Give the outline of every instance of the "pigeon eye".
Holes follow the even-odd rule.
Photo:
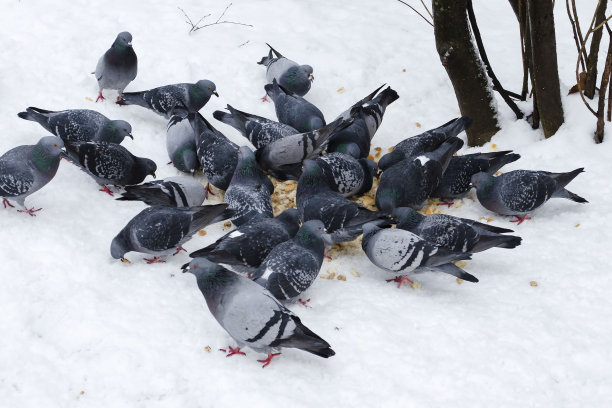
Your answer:
[[[197,269],[197,267],[199,266],[195,265],[194,264],[193,269]]]
[[[57,147],[59,145],[55,144],[54,143],[54,147]]]

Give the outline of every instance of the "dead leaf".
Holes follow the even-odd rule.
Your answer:
[[[337,91],[338,93],[342,93],[346,90],[345,89],[344,87],[340,87]]]

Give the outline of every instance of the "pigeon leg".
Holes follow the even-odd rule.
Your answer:
[[[262,369],[269,365],[274,357],[279,355],[282,353],[273,353],[269,352],[267,358],[263,360],[257,360],[258,362],[263,363]]]
[[[526,214],[522,217],[515,215],[516,219],[514,220],[509,221],[513,223],[515,223],[516,221],[517,225],[519,225],[526,220],[531,220],[531,216],[530,218],[528,214]]]
[[[114,193],[105,185],[104,184],[103,188],[102,188],[98,190],[106,193],[110,195],[110,196],[114,196]]]
[[[172,165],[172,163],[174,162],[170,161],[166,164],[168,165]]]
[[[205,191],[205,200],[208,199],[208,195],[211,194],[211,195],[215,195],[212,190],[210,183],[207,183]]]
[[[225,349],[218,349],[221,351],[227,353],[226,357],[230,357],[234,355],[246,355],[246,353],[242,352],[240,347],[233,348],[230,346],[228,346],[229,351],[228,351]]]
[[[6,198],[3,198],[2,204],[3,203],[5,209],[8,206],[12,208],[14,208],[14,204],[13,206]]]
[[[303,301],[300,297],[300,299],[298,299],[298,303],[307,308],[312,307],[307,304],[312,300],[309,298]]]
[[[155,256],[155,257],[146,259],[145,257],[144,261],[145,260],[147,264],[160,263],[164,263],[166,262],[163,258]]]
[[[326,258],[330,260],[332,260],[331,256],[328,255],[327,250],[328,249],[324,249],[324,258]]]
[[[99,91],[99,94],[96,100],[96,103],[101,100],[103,101],[106,99],[103,96],[101,91]]]
[[[413,284],[413,280],[412,282],[408,277],[408,275],[401,275],[392,279],[388,279],[387,282],[397,282],[398,284],[398,288],[400,288],[404,283],[408,283],[411,285]]]
[[[24,208],[23,210],[18,210],[18,212],[23,213],[25,213],[33,217],[37,215],[33,213],[40,211],[43,208],[35,209],[33,207],[30,209],[29,209],[25,207]]]
[[[269,102],[267,93],[266,95],[264,95],[261,99],[262,102]]]
[[[443,201],[438,203],[439,206],[443,206],[445,205],[449,207],[449,208],[454,205],[454,201]]]
[[[182,251],[188,252],[181,246],[178,246],[176,250],[173,255],[174,256],[178,254]]]

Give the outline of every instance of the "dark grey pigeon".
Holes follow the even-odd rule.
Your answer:
[[[296,193],[296,201],[301,221],[305,222],[311,220],[321,220],[324,224],[328,234],[325,238],[327,243],[336,243],[354,240],[362,233],[363,224],[373,221],[383,224],[387,223],[387,214],[383,212],[375,212],[367,209],[331,190],[327,183],[322,169],[313,160],[305,160],[303,172],[298,182]]]
[[[179,170],[186,173],[193,173],[199,166],[199,161],[197,156],[196,135],[191,123],[195,118],[196,113],[190,113],[186,116],[180,115],[173,115],[170,119],[167,127],[166,138],[166,148],[172,164]]]
[[[131,126],[128,122],[121,120],[111,120],[102,114],[93,110],[81,109],[77,109],[58,111],[51,111],[33,107],[28,107],[25,112],[17,113],[20,118],[37,122],[48,131],[66,142],[90,141],[115,143],[120,144],[126,136],[133,139]]]
[[[363,194],[367,192],[372,188],[373,180],[378,170],[376,163],[371,160],[365,158],[357,159],[350,155],[341,153],[329,153],[314,160],[323,171],[329,185],[332,190],[338,192],[346,197]]]
[[[206,189],[200,182],[190,177],[177,176],[138,185],[126,186],[125,191],[117,200],[128,201],[142,201],[149,205],[164,205],[178,207],[192,207],[201,205],[205,198]]]
[[[383,229],[372,223],[363,226],[362,248],[371,262],[382,269],[395,273],[421,272],[430,269],[443,272],[470,282],[478,282],[477,278],[466,272],[452,263],[453,261],[470,259],[471,254],[451,252],[428,241],[409,231],[391,228]],[[403,277],[397,280],[400,285],[409,279]]]
[[[268,56],[262,58],[258,64],[263,65],[267,67],[266,76],[267,82],[271,83],[275,80],[288,91],[300,96],[304,96],[311,88],[311,83],[314,79],[313,75],[313,68],[309,65],[301,65],[285,57],[266,43],[270,49]]]
[[[519,159],[520,155],[512,153],[512,151],[498,151],[500,152],[478,153],[465,155],[453,156],[437,188],[432,192],[432,196],[443,198],[459,198],[465,195],[471,188],[471,176],[479,172],[485,172],[493,174],[506,164],[513,162]]]
[[[111,46],[99,60],[94,73],[99,85],[99,95],[95,102],[105,99],[102,94],[103,89],[117,89],[120,95],[127,85],[134,80],[137,74],[137,57],[132,46],[132,35],[128,32],[120,32]]]
[[[354,120],[352,124],[345,128],[335,132],[330,139],[328,152],[337,152],[351,155],[356,158],[364,158],[368,157],[370,149],[370,143],[376,132],[380,126],[387,106],[399,98],[397,92],[388,87],[379,94],[375,96],[378,91],[383,87],[381,86],[372,93],[360,101],[355,104],[348,110],[338,116],[344,118],[352,117]]]
[[[113,240],[110,249],[112,257],[126,262],[125,254],[131,251],[154,255],[154,259],[147,259],[147,263],[162,262],[161,256],[165,256],[172,253],[177,254],[183,249],[182,245],[191,239],[197,231],[214,222],[221,221],[228,218],[230,212],[226,211],[227,203],[206,206],[186,207],[154,206],[148,207],[132,218]]]
[[[227,190],[231,180],[238,161],[238,146],[216,129],[206,120],[202,117],[198,115],[195,122],[192,125],[196,131],[196,135],[197,155],[203,171],[207,178],[209,183],[222,190]]]
[[[254,145],[256,149],[262,148],[270,143],[287,136],[301,133],[292,127],[282,123],[274,121],[258,116],[246,113],[235,109],[231,106],[227,104],[228,113],[221,111],[216,111],[212,114],[216,119],[235,128]]]
[[[122,146],[114,143],[96,142],[76,142],[68,144],[70,153],[64,156],[87,173],[99,184],[105,187],[100,191],[104,191],[111,195],[113,195],[106,186],[111,184],[119,186],[133,185],[141,183],[149,174],[155,177],[156,165],[152,160],[135,156]]]
[[[183,267],[184,272],[190,272],[196,276],[198,286],[204,297],[211,313],[218,322],[237,343],[237,348],[230,348],[228,355],[245,354],[239,350],[247,346],[257,352],[268,353],[267,359],[257,361],[264,363],[264,367],[270,364],[272,358],[280,354],[275,352],[282,348],[296,348],[326,358],[336,355],[327,342],[303,325],[298,317],[285,307],[266,289],[249,279],[203,258],[196,258]]]
[[[271,200],[271,195],[274,191],[274,187],[272,183],[256,162],[254,153],[246,146],[241,146],[238,152],[238,162],[229,186],[226,191],[224,200],[234,212],[231,221],[237,226],[247,223],[251,219],[258,217],[270,218],[273,217],[273,210]]]
[[[456,136],[471,125],[472,119],[466,116],[454,119],[434,129],[429,130],[421,134],[409,138],[397,144],[391,152],[382,156],[378,163],[379,168],[383,171],[395,164],[403,160],[416,157],[436,149],[443,143],[451,138]]]
[[[190,83],[182,83],[163,86],[146,91],[126,93],[121,94],[122,99],[115,102],[120,105],[137,105],[152,110],[152,111],[169,119],[174,114],[185,114],[191,112],[198,112],[209,100],[212,94],[218,96],[215,85],[212,81],[206,80],[200,80],[194,84]]]
[[[502,235],[503,232],[512,232],[512,230],[495,227],[472,220],[460,218],[444,214],[434,214],[427,216],[423,215],[408,207],[395,208],[392,214],[397,223],[397,228],[409,231],[438,246],[457,252],[476,253],[493,247],[504,248],[514,248],[521,244],[521,237],[508,235]]]
[[[564,173],[554,173],[543,171],[517,170],[506,173],[496,177],[488,173],[481,172],[472,176],[472,184],[476,187],[478,200],[485,208],[498,214],[516,216],[517,220],[513,221],[519,224],[529,218],[528,214],[542,205],[551,198],[566,198],[579,203],[587,203],[587,200],[569,191],[565,187],[579,174],[583,172],[584,168],[579,168],[570,172]]]
[[[34,216],[38,210],[25,208],[25,199],[30,195],[45,186],[55,175],[58,169],[61,155],[64,145],[61,139],[54,136],[47,136],[40,139],[36,145],[23,145],[15,147],[0,156],[0,195],[4,208],[13,206],[8,199],[16,202],[26,209],[18,211]]]
[[[204,257],[216,263],[231,265],[233,269],[248,273],[259,266],[274,247],[294,237],[299,228],[298,211],[294,208],[283,211],[279,216],[272,218],[257,218],[224,235],[211,245],[190,254],[191,258]]]
[[[252,278],[256,282],[271,292],[278,300],[295,301],[299,295],[309,288],[319,274],[324,257],[325,245],[322,237],[325,233],[324,224],[319,220],[310,220],[303,224],[293,239],[284,242],[276,246],[265,259]]]
[[[444,143],[436,150],[413,159],[405,159],[389,168],[382,174],[376,194],[376,204],[378,208],[389,213],[398,207],[405,207],[420,208],[425,200],[429,197],[437,186],[453,155],[463,144],[462,140],[453,137]]]
[[[302,162],[307,159],[316,157],[321,154],[327,144],[329,138],[335,130],[348,126],[352,122],[341,118],[323,127],[313,131],[286,136],[267,145],[256,151],[256,159],[262,168],[278,179],[285,180],[297,180],[301,173]]]
[[[324,117],[321,111],[312,104],[300,96],[292,93],[279,86],[275,79],[271,84],[266,84],[265,89],[267,94],[274,101],[277,118],[280,122],[288,125],[303,133],[318,129],[326,125]]]

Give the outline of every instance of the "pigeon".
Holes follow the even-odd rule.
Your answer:
[[[327,144],[329,138],[335,130],[348,126],[352,122],[341,118],[319,129],[303,133],[291,135],[275,141],[258,150],[255,155],[257,161],[261,167],[275,177],[282,180],[298,180],[301,173],[302,162],[306,159],[312,158],[321,154]]]
[[[147,175],[152,175],[155,179],[156,164],[152,160],[135,156],[122,146],[114,143],[96,142],[76,142],[72,143],[68,143],[69,149],[69,153],[62,156],[86,172],[99,184],[104,187],[100,190],[108,193],[109,195],[113,195],[106,185],[111,184],[122,186],[138,184],[144,180]]]
[[[61,155],[64,144],[60,138],[53,136],[47,136],[40,139],[36,145],[23,145],[15,147],[0,156],[0,196],[4,207],[14,207],[9,201],[9,199],[18,203],[25,210],[17,210],[33,216],[42,209],[25,208],[25,199],[30,195],[45,186],[55,175],[58,169]]]
[[[300,96],[292,93],[284,89],[278,84],[276,80],[273,80],[272,84],[266,84],[265,89],[267,94],[274,101],[277,118],[280,122],[288,125],[303,133],[318,129],[326,125],[324,117],[321,111],[312,104]]]
[[[441,145],[438,149],[413,159],[406,159],[394,165],[382,173],[376,195],[376,205],[383,211],[390,213],[397,207],[407,207],[420,208],[425,200],[429,197],[438,184],[453,155],[464,143],[461,139],[453,137]]]
[[[259,267],[271,250],[279,244],[294,237],[299,227],[298,212],[294,207],[284,211],[275,218],[257,218],[224,235],[211,245],[190,254],[191,258],[204,257],[213,262],[228,265],[238,271],[248,273]]]
[[[453,156],[438,186],[432,193],[433,197],[448,198],[459,198],[465,195],[471,189],[471,176],[479,172],[485,172],[493,174],[506,164],[516,161],[520,158],[520,154],[513,154],[512,151],[498,151],[500,152],[478,153],[465,155]]]
[[[169,119],[173,114],[184,114],[192,112],[198,112],[209,100],[212,94],[218,97],[215,85],[212,81],[206,80],[200,80],[194,84],[190,83],[182,83],[163,86],[146,91],[126,93],[120,93],[121,99],[115,102],[120,105],[138,105],[151,110]]]
[[[147,207],[130,220],[127,224],[112,241],[110,251],[113,258],[129,263],[125,258],[125,254],[131,251],[154,255],[153,259],[145,259],[149,263],[163,262],[161,257],[172,253],[177,254],[183,249],[182,245],[191,239],[192,235],[209,224],[227,219],[231,213],[226,210],[228,204],[217,204],[215,205],[188,207],[174,207],[162,205]]]
[[[350,155],[341,153],[329,153],[314,160],[322,170],[324,174],[328,184],[332,190],[341,194],[346,197],[363,194],[369,191],[372,187],[373,183],[373,179],[376,175],[378,170],[376,163],[371,160],[365,158],[357,159]]]
[[[271,195],[274,190],[273,184],[258,165],[255,159],[255,155],[250,148],[246,146],[241,146],[238,152],[238,162],[229,186],[226,191],[224,200],[234,212],[231,221],[237,226],[244,224],[250,220],[257,217],[262,217],[269,218],[273,217],[273,210],[271,200]]]
[[[339,116],[346,119],[352,117],[354,120],[352,124],[345,128],[337,131],[332,136],[329,143],[328,152],[336,152],[348,154],[358,159],[368,157],[370,149],[370,143],[376,132],[380,126],[387,106],[399,98],[399,96],[396,91],[388,87],[379,94],[375,96],[384,85],[383,85],[354,105]]]
[[[321,220],[324,224],[327,231],[325,238],[327,243],[336,243],[354,240],[362,233],[362,227],[365,223],[376,220],[381,225],[388,222],[386,213],[371,211],[344,197],[338,193],[332,191],[327,184],[323,170],[313,160],[305,160],[303,172],[298,182],[296,193],[296,201],[301,221],[306,222],[310,220]]]
[[[268,44],[266,43],[270,49],[268,56],[263,57],[258,64],[263,65],[267,67],[266,76],[267,82],[271,83],[275,80],[283,87],[290,92],[303,97],[311,88],[311,83],[314,79],[313,75],[313,68],[309,65],[300,65],[293,61],[285,57]]]
[[[196,135],[191,123],[195,118],[196,113],[190,113],[186,116],[174,115],[170,118],[167,128],[166,137],[166,148],[172,164],[179,170],[186,173],[193,173],[199,166],[199,162],[197,154]]]
[[[162,205],[178,207],[192,207],[201,205],[204,202],[206,190],[204,186],[198,181],[190,177],[178,176],[150,182],[138,185],[126,186],[125,191],[117,200],[126,201],[142,201],[149,205]]]
[[[256,149],[260,149],[273,142],[286,136],[301,133],[292,127],[282,123],[273,121],[262,117],[246,113],[235,109],[231,106],[227,104],[227,109],[231,112],[216,111],[212,114],[216,119],[235,128],[254,145]]]
[[[194,274],[199,288],[203,295],[210,311],[217,321],[237,343],[238,347],[230,349],[228,355],[245,354],[239,350],[247,346],[257,352],[268,353],[267,359],[259,360],[265,368],[279,353],[274,352],[282,348],[296,348],[324,358],[335,355],[329,344],[301,323],[300,319],[282,304],[266,289],[249,279],[233,272],[204,258],[196,258],[183,267],[183,271]]]
[[[472,254],[453,252],[432,243],[411,232],[402,229],[392,228],[383,229],[371,222],[363,226],[362,248],[371,262],[381,268],[394,273],[407,272],[420,272],[426,269],[431,269],[443,272],[470,282],[478,282],[477,278],[453,264],[454,261],[470,259]],[[396,279],[400,286],[405,282],[411,282],[407,277],[403,276]]]
[[[443,143],[449,139],[456,136],[471,125],[472,119],[466,116],[462,116],[454,119],[434,129],[429,130],[421,134],[406,139],[395,146],[391,152],[382,156],[378,163],[379,168],[384,171],[393,165],[403,160],[416,157],[436,149]]]
[[[294,301],[303,292],[310,287],[318,275],[324,258],[325,246],[322,238],[325,233],[323,222],[319,220],[310,220],[303,224],[293,239],[284,242],[276,246],[267,256],[252,278],[256,282],[264,287],[272,293],[276,299],[283,301]]]
[[[508,235],[501,235],[505,232],[512,232],[512,230],[496,227],[472,220],[460,218],[444,214],[434,214],[425,216],[408,207],[399,207],[394,210],[392,214],[397,223],[397,228],[409,231],[438,246],[455,252],[474,253],[483,251],[494,247],[512,249],[521,244],[521,237]]]
[[[128,122],[121,120],[111,120],[102,114],[93,110],[83,109],[77,109],[58,111],[51,111],[33,107],[28,107],[25,112],[17,113],[20,118],[37,122],[48,131],[66,142],[90,141],[101,142],[106,142],[120,144],[126,136],[133,139],[131,126]]]
[[[116,89],[121,95],[127,85],[134,80],[137,74],[137,57],[132,46],[132,35],[128,32],[120,32],[112,45],[98,61],[94,74],[98,82],[99,92],[96,102],[105,99],[102,94],[103,89]]]
[[[196,123],[192,124],[196,130],[196,137],[197,155],[203,171],[207,178],[210,184],[222,190],[227,190],[231,180],[238,161],[238,146],[211,125],[207,120],[200,116],[196,118]]]
[[[587,200],[569,191],[565,187],[579,174],[583,172],[585,168],[579,168],[570,172],[564,173],[555,173],[543,171],[517,170],[505,173],[497,177],[485,172],[481,172],[472,176],[471,180],[477,191],[477,197],[480,203],[487,209],[498,214],[516,216],[517,225],[529,218],[528,213],[539,207],[551,198],[566,198],[579,203],[588,203]]]

